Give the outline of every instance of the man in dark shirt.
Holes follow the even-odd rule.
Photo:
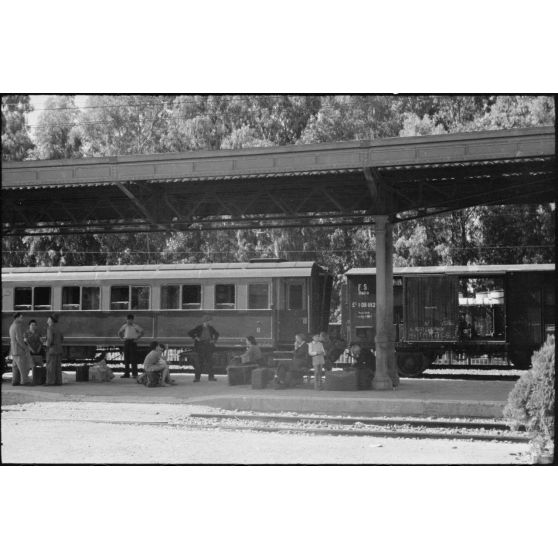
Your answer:
[[[370,389],[372,379],[373,379],[376,367],[376,363],[375,356],[370,349],[362,348],[359,343],[353,343],[350,348],[350,354],[354,360],[354,366],[358,372],[358,379],[359,389]]]
[[[188,335],[194,339],[194,348],[198,356],[199,361],[195,368],[195,377],[194,382],[199,382],[202,373],[208,373],[208,381],[217,381],[214,376],[212,367],[213,353],[215,348],[215,344],[220,336],[217,330],[210,325],[211,317],[206,315],[202,319],[202,324],[189,331]]]

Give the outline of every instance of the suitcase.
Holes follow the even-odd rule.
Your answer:
[[[265,389],[268,384],[274,379],[275,375],[275,369],[271,368],[262,368],[254,368],[251,373],[251,383],[252,389]]]
[[[325,376],[325,382],[324,389],[332,391],[355,391],[359,389],[359,384],[358,379],[359,375],[357,370],[353,368],[350,369],[326,371]]]
[[[256,366],[236,366],[232,365],[227,367],[228,381],[229,385],[243,385],[251,383],[251,374],[252,370],[256,368]]]
[[[41,385],[45,384],[46,380],[46,367],[39,365],[34,365],[32,373],[32,380],[35,385]]]
[[[81,365],[76,368],[76,382],[85,382],[89,381],[89,366],[87,365]]]

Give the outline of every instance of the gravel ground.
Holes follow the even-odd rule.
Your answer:
[[[365,438],[223,430],[212,421],[188,418],[190,413],[215,412],[203,406],[141,403],[134,404],[102,402],[38,402],[15,405],[4,405],[2,415],[2,459],[3,463],[202,463],[268,463],[301,463],[314,464],[337,463],[368,464],[524,464],[530,463],[527,444],[495,442]],[[134,421],[133,425],[118,422]],[[171,424],[144,424],[158,422]]]

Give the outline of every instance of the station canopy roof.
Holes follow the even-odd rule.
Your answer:
[[[2,170],[2,229],[4,234],[41,234],[56,228],[62,233],[175,231],[192,229],[260,228],[366,224],[374,221],[374,215],[388,215],[393,222],[477,205],[554,202],[556,179],[555,132],[553,127],[534,128],[334,143],[237,150],[120,156],[114,157],[4,163]]]
[[[313,262],[280,262],[273,260],[269,262],[262,261],[233,263],[179,264],[96,266],[30,267],[2,268],[2,281],[8,283],[33,283],[40,280],[52,283],[79,281],[126,280],[169,280],[189,282],[193,280],[212,279],[295,277],[310,277],[316,272],[325,271]]]

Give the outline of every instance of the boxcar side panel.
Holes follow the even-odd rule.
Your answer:
[[[414,276],[405,278],[405,324],[403,336],[403,341],[451,341],[456,340],[457,298],[457,278],[453,276]]]
[[[350,342],[359,342],[365,346],[369,347],[374,345],[376,332],[376,279],[375,275],[363,275],[363,276],[348,277],[347,291],[348,295],[347,305],[350,324],[349,339]]]

